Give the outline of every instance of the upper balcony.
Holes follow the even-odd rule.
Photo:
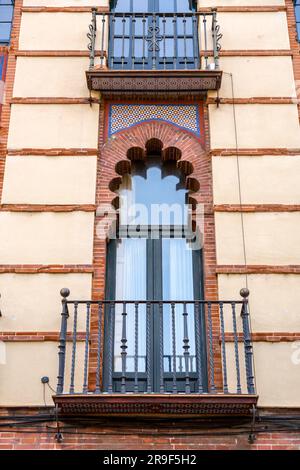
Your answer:
[[[221,83],[222,73],[219,68],[220,35],[220,28],[217,22],[216,8],[207,13],[194,12],[186,13],[121,13],[117,12],[101,13],[94,9],[88,35],[90,42],[88,47],[90,51],[90,66],[87,72],[87,83],[89,89],[99,91],[106,96],[127,95],[137,96],[141,94],[148,96],[160,94],[193,96],[205,94],[209,90],[219,90]]]

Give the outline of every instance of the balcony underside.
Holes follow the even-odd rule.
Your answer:
[[[128,416],[151,417],[192,417],[196,418],[217,416],[222,417],[228,416],[235,417],[250,417],[253,406],[257,405],[258,395],[200,395],[196,394],[190,395],[170,395],[166,394],[162,395],[157,394],[145,395],[104,394],[98,395],[92,394],[90,395],[57,395],[52,398],[58,407],[60,415],[67,416],[85,416],[89,415],[98,416]]]
[[[221,85],[222,72],[214,70],[212,71],[202,70],[109,70],[96,68],[87,72],[86,71],[88,88],[91,90],[100,91],[103,96],[110,96],[114,95],[128,98],[128,97],[140,95],[147,96],[156,96],[161,94],[170,96],[174,95],[187,96],[201,96],[209,90],[218,90]]]

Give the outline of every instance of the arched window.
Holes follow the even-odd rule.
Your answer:
[[[181,168],[179,161],[181,155],[179,149],[173,148],[162,151],[160,141],[152,140],[147,143],[145,151],[135,148],[128,152],[128,156],[131,160],[131,171],[125,170],[118,187],[114,190],[118,194],[120,209],[120,230],[118,239],[109,241],[107,259],[107,299],[120,302],[106,316],[107,345],[105,355],[108,359],[107,368],[113,367],[114,391],[121,391],[121,381],[122,361],[126,353],[126,369],[127,391],[146,392],[147,374],[151,374],[152,391],[171,391],[174,386],[174,370],[176,374],[176,388],[184,391],[185,336],[188,331],[188,350],[191,387],[196,387],[197,375],[195,329],[195,313],[193,301],[203,299],[202,280],[202,249],[193,245],[190,234],[187,205],[189,201],[188,176]],[[201,333],[203,383],[205,383],[205,348],[204,319],[198,329]],[[122,212],[124,208],[134,207],[133,215],[137,204],[140,220],[127,218]],[[124,301],[133,302],[126,305],[126,342],[124,338]],[[152,209],[161,205],[165,208],[166,212]],[[159,351],[163,347],[163,365],[160,360]],[[167,214],[167,207],[171,208],[171,217]],[[174,344],[176,351],[174,360]]]

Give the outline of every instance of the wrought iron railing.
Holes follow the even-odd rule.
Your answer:
[[[57,390],[57,395],[84,395],[108,393],[160,393],[178,393],[251,395],[255,394],[253,366],[253,357],[248,308],[248,292],[245,288],[241,292],[243,299],[239,301],[109,301],[69,301],[68,297],[70,293],[68,289],[62,289],[62,311],[59,350],[59,368]]]
[[[92,8],[92,19],[89,29],[88,37],[90,41],[88,47],[90,54],[90,69],[97,65],[111,69],[164,69],[176,69],[219,70],[219,62],[220,40],[222,36],[217,20],[216,8],[207,13],[194,12],[185,13],[101,13]],[[99,60],[96,65],[96,55]]]

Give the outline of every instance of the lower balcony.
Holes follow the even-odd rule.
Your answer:
[[[248,309],[247,290],[242,290],[243,299],[235,301],[110,301],[68,301],[69,289],[62,289],[62,317],[59,350],[59,368],[57,392],[53,398],[60,415],[67,416],[95,415],[100,416],[172,416],[177,417],[250,416],[257,402],[254,380],[253,357]]]

